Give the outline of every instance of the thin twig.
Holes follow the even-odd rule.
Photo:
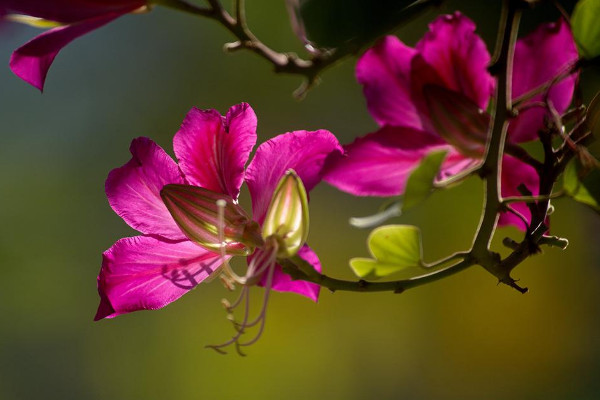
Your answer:
[[[288,274],[295,280],[302,280],[314,283],[327,288],[333,292],[338,291],[371,292],[383,292],[390,291],[396,293],[401,293],[408,289],[436,281],[462,271],[475,264],[474,260],[467,256],[463,260],[451,266],[408,279],[384,282],[372,282],[363,280],[355,281],[349,281],[329,277],[316,271],[310,266],[297,265],[303,262],[293,262],[288,259],[280,261],[284,271]]]
[[[167,7],[217,21],[235,36],[238,41],[224,45],[224,50],[231,51],[245,49],[253,52],[272,64],[276,73],[290,74],[303,76],[305,80],[299,88],[294,92],[294,96],[298,98],[304,97],[309,89],[316,85],[319,81],[319,74],[325,69],[333,65],[343,58],[359,51],[365,43],[352,40],[334,49],[325,51],[311,52],[310,57],[306,59],[300,58],[294,53],[277,52],[266,45],[253,34],[249,28],[245,16],[244,0],[234,0],[234,17],[225,9],[219,0],[208,0],[209,8],[197,6],[184,0],[154,0],[154,3]],[[421,0],[414,3],[418,13],[429,6],[438,4],[441,0]]]
[[[504,197],[502,203],[507,204],[517,202],[533,203],[541,201],[549,200],[559,198],[565,195],[565,192],[562,190],[548,195],[532,196],[524,196]]]

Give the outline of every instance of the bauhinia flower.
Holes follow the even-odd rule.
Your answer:
[[[342,190],[356,195],[369,196],[395,196],[403,193],[408,176],[426,154],[436,149],[448,151],[438,179],[450,177],[479,163],[484,151],[490,116],[485,112],[494,90],[495,81],[488,71],[490,56],[483,41],[475,33],[475,24],[459,12],[452,15],[441,16],[430,25],[428,33],[412,49],[393,36],[388,36],[366,52],[357,63],[356,73],[358,81],[363,85],[369,111],[381,128],[345,146],[345,155],[333,158],[328,164],[324,180]],[[577,52],[569,27],[561,20],[556,23],[544,24],[516,43],[512,87],[513,98],[516,98],[549,81],[572,66],[577,59]],[[518,117],[510,122],[507,142],[514,144],[538,139],[538,131],[544,127],[547,110],[534,106],[541,101],[543,93],[531,98]],[[539,178],[534,167],[512,156],[505,155],[502,162],[501,191],[503,196],[520,196],[518,188],[522,183],[532,193],[537,193]],[[559,113],[565,112],[571,101],[576,76],[572,75],[552,86],[546,97]],[[525,230],[525,223],[516,215],[508,212],[501,215],[499,224],[512,224]],[[530,221],[530,211],[524,203],[516,203],[512,206]]]
[[[42,91],[47,73],[54,59],[61,49],[75,39],[93,30],[97,29],[123,15],[145,7],[147,0],[0,0],[0,13],[4,10],[18,15],[7,15],[6,18],[39,26],[52,28],[15,50],[10,60],[10,67],[15,74],[28,83]]]
[[[210,276],[222,270],[226,284],[238,283],[244,286],[239,301],[225,306],[230,311],[249,297],[248,286],[256,284],[266,286],[264,306],[257,319],[251,322],[246,311],[243,321],[237,324],[238,335],[224,345],[236,343],[246,328],[260,324],[259,335],[264,324],[264,313],[270,290],[294,292],[317,301],[319,286],[306,282],[293,280],[282,271],[277,259],[298,255],[319,271],[321,266],[316,255],[305,243],[308,226],[306,195],[321,179],[324,162],[329,155],[342,150],[336,138],[328,131],[294,131],[277,136],[259,146],[250,164],[244,169],[256,140],[256,117],[250,105],[241,104],[231,108],[224,118],[215,110],[204,111],[194,108],[189,112],[174,139],[174,152],[180,164],[175,163],[160,147],[147,138],[134,139],[130,148],[133,158],[123,166],[111,171],[106,182],[106,192],[111,207],[133,228],[143,235],[121,239],[104,253],[98,284],[101,301],[95,319],[110,318],[132,311],[161,308],[177,299]],[[237,276],[226,260],[235,255],[248,255],[248,268],[244,276]],[[252,218],[236,203],[244,180],[248,187],[252,201]]]

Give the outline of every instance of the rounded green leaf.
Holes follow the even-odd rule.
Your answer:
[[[576,5],[571,18],[571,24],[574,37],[581,55],[589,60],[600,55],[600,23],[598,23],[598,17],[600,14],[600,0],[580,0]]]
[[[350,265],[357,276],[367,279],[374,279],[387,276],[406,268],[422,266],[422,257],[421,236],[420,231],[416,226],[402,225],[386,225],[378,228],[372,231],[368,239],[369,250],[374,259],[358,258],[354,258],[350,260]]]
[[[575,200],[591,207],[600,212],[600,170],[595,169],[583,178],[580,175],[577,161],[573,161],[568,164],[564,172],[563,179],[563,187],[565,192]]]

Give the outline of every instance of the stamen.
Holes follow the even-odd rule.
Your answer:
[[[242,356],[246,355],[241,351],[241,347],[250,345],[256,342],[261,336],[264,330],[266,319],[266,312],[272,286],[277,258],[278,248],[278,244],[276,240],[271,240],[267,245],[266,249],[258,254],[250,263],[246,276],[247,282],[260,278],[266,270],[267,274],[264,297],[260,312],[258,316],[249,323],[250,304],[249,295],[250,289],[248,285],[244,286],[237,300],[232,305],[227,302],[223,302],[228,312],[228,318],[233,324],[237,332],[230,340],[218,345],[210,345],[205,347],[211,348],[222,354],[227,354],[221,349],[235,343],[236,351]],[[243,300],[245,303],[243,320],[240,322],[236,322],[233,316],[232,312]],[[240,343],[241,336],[250,328],[259,325],[258,331],[253,338],[246,342]]]
[[[268,261],[269,267],[267,281],[265,287],[265,293],[262,308],[260,313],[258,317],[251,323],[246,325],[247,327],[254,326],[260,321],[260,326],[258,331],[254,338],[247,342],[243,343],[239,343],[240,346],[247,346],[251,345],[257,341],[261,337],[264,330],[266,319],[266,313],[268,302],[270,296],[276,262],[277,248],[278,246],[276,240],[273,247],[273,251]]]
[[[234,291],[235,289],[234,281],[227,275],[225,274],[221,274],[220,277],[220,279],[224,287],[229,291]]]
[[[265,263],[265,260],[270,257],[270,253],[267,251],[258,251],[251,261],[246,273],[245,277],[246,281],[246,285],[254,285],[259,281],[267,267],[268,267],[269,263]]]
[[[224,343],[217,345],[208,345],[204,347],[213,349],[218,352],[222,354],[228,354],[220,348],[226,347],[234,343],[238,344],[237,343],[244,331],[248,317],[249,311],[249,291],[247,287],[243,287],[242,291],[238,300],[236,303],[239,303],[239,300],[243,297],[245,300],[245,307],[244,318],[241,324],[237,323],[229,318],[230,314],[232,317],[233,315],[229,313],[228,317],[233,323],[235,328],[237,332],[231,339]],[[244,354],[240,351],[238,346],[236,345],[237,350],[240,355],[244,356]]]
[[[225,208],[227,204],[225,200],[219,198],[216,202],[218,209],[218,238],[220,245],[220,252],[224,273],[232,280],[240,284],[244,285],[246,281],[245,277],[241,277],[234,272],[230,265],[226,256],[226,243],[224,237],[225,222],[224,221],[224,214]]]

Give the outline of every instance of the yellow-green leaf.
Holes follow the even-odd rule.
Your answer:
[[[600,170],[596,169],[584,177],[582,179],[579,175],[579,169],[576,161],[573,161],[568,164],[564,172],[563,179],[563,187],[566,193],[572,197],[577,201],[587,205],[599,211],[600,211]]]
[[[598,17],[600,14],[600,0],[580,0],[575,7],[571,19],[571,24],[574,37],[580,53],[584,58],[591,59],[600,55],[600,25],[598,22]]]
[[[369,250],[373,258],[354,258],[350,260],[350,265],[356,275],[364,279],[375,279],[387,276],[406,268],[422,266],[422,252],[420,231],[416,226],[402,225],[388,225],[374,229],[368,237],[368,244]]]

